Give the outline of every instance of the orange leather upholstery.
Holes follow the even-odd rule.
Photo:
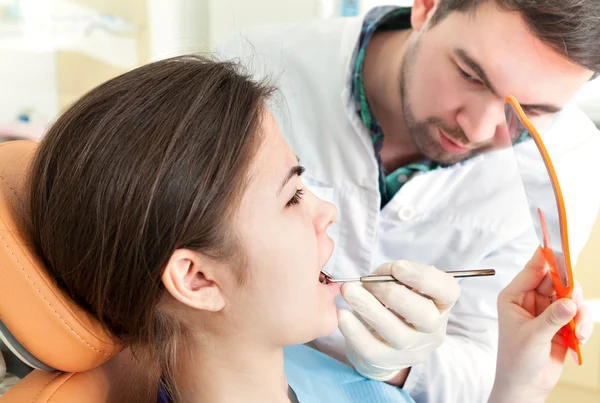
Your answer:
[[[147,382],[148,378],[144,376],[145,370],[138,361],[133,358],[128,348],[103,365],[88,371],[76,373],[54,372],[35,370],[18,382],[0,397],[0,403],[76,403],[107,403],[111,402],[153,403],[157,402],[157,384]]]
[[[79,402],[84,401],[89,403],[94,402],[107,402],[109,388],[106,376],[98,371],[92,371],[81,373],[73,373],[51,372],[36,370],[20,381],[0,399],[15,402]],[[82,397],[88,395],[91,397],[87,400],[83,400]]]
[[[82,309],[60,289],[49,275],[43,263],[27,240],[25,231],[27,220],[25,209],[27,198],[26,178],[29,166],[38,144],[30,141],[16,141],[0,144],[0,322],[5,342],[14,340],[12,351],[18,356],[28,358],[29,365],[47,370],[35,370],[7,391],[0,399],[0,403],[25,402],[75,402],[98,403],[111,401],[125,389],[136,390],[136,361],[132,359],[128,349],[119,355],[123,347],[116,338],[105,331],[94,317]],[[153,392],[151,387],[145,398],[127,400],[149,401]]]

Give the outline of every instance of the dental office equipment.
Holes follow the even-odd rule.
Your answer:
[[[515,97],[509,95],[505,100],[505,115],[508,128],[506,142],[512,145],[511,139],[526,133],[533,139],[536,147],[533,154],[528,160],[517,159],[517,164],[523,178],[526,172],[536,172],[539,181],[534,182],[523,180],[523,184],[527,201],[537,237],[549,266],[557,298],[571,298],[574,286],[573,268],[570,256],[569,239],[565,203],[556,171],[551,159],[550,153],[537,130],[530,121]],[[577,364],[582,365],[582,357],[578,340],[576,336],[576,328],[575,321],[571,320],[569,324],[563,327],[559,333],[568,347],[575,353]],[[552,186],[543,186],[539,184],[548,183]]]
[[[356,278],[347,278],[337,279],[327,272],[323,270],[320,270],[324,277],[323,280],[333,283],[356,282],[388,282],[397,281],[392,275],[369,275]],[[445,272],[456,278],[478,277],[485,276],[491,276],[495,275],[495,269],[480,269],[478,270],[449,271]]]

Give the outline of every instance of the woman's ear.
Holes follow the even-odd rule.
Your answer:
[[[213,275],[214,270],[220,269],[214,262],[198,252],[186,249],[178,249],[173,253],[162,274],[162,281],[165,287],[174,298],[186,305],[196,309],[216,312],[222,310],[226,304],[225,297],[218,283],[217,284]]]
[[[411,26],[414,31],[418,31],[422,30],[422,29],[429,18],[437,8],[436,6],[439,4],[439,0],[414,0],[414,2],[411,13]]]

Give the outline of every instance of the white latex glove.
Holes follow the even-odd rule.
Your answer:
[[[354,283],[345,283],[341,289],[342,296],[353,309],[353,313],[343,309],[338,312],[339,327],[346,340],[345,347],[347,358],[359,373],[368,378],[383,381],[390,381],[402,370],[424,361],[432,351],[442,344],[446,334],[448,313],[459,297],[460,289],[456,280],[450,275],[433,267],[415,262],[397,261],[381,265],[372,273],[380,275],[392,275],[403,284],[393,282],[381,283],[364,283],[364,288]]]
[[[572,299],[562,299],[551,302],[556,297],[546,261],[541,250],[538,249],[528,264],[498,296],[499,328],[499,344],[496,377],[493,390],[489,401],[494,403],[505,402],[544,402],[560,378],[567,350],[561,338],[555,334],[575,316],[579,342],[584,344],[591,335],[593,327],[589,312],[583,301],[583,295],[580,285],[575,281]]]

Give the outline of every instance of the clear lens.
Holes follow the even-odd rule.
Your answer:
[[[522,176],[525,193],[527,198],[533,223],[540,245],[552,249],[556,268],[564,286],[569,288],[569,283],[560,223],[560,215],[555,193],[547,167],[537,143],[533,140],[521,146],[517,154],[517,163]],[[505,113],[508,131],[509,139],[516,139],[525,136],[533,137],[521,120],[517,112],[511,103],[505,102]]]

